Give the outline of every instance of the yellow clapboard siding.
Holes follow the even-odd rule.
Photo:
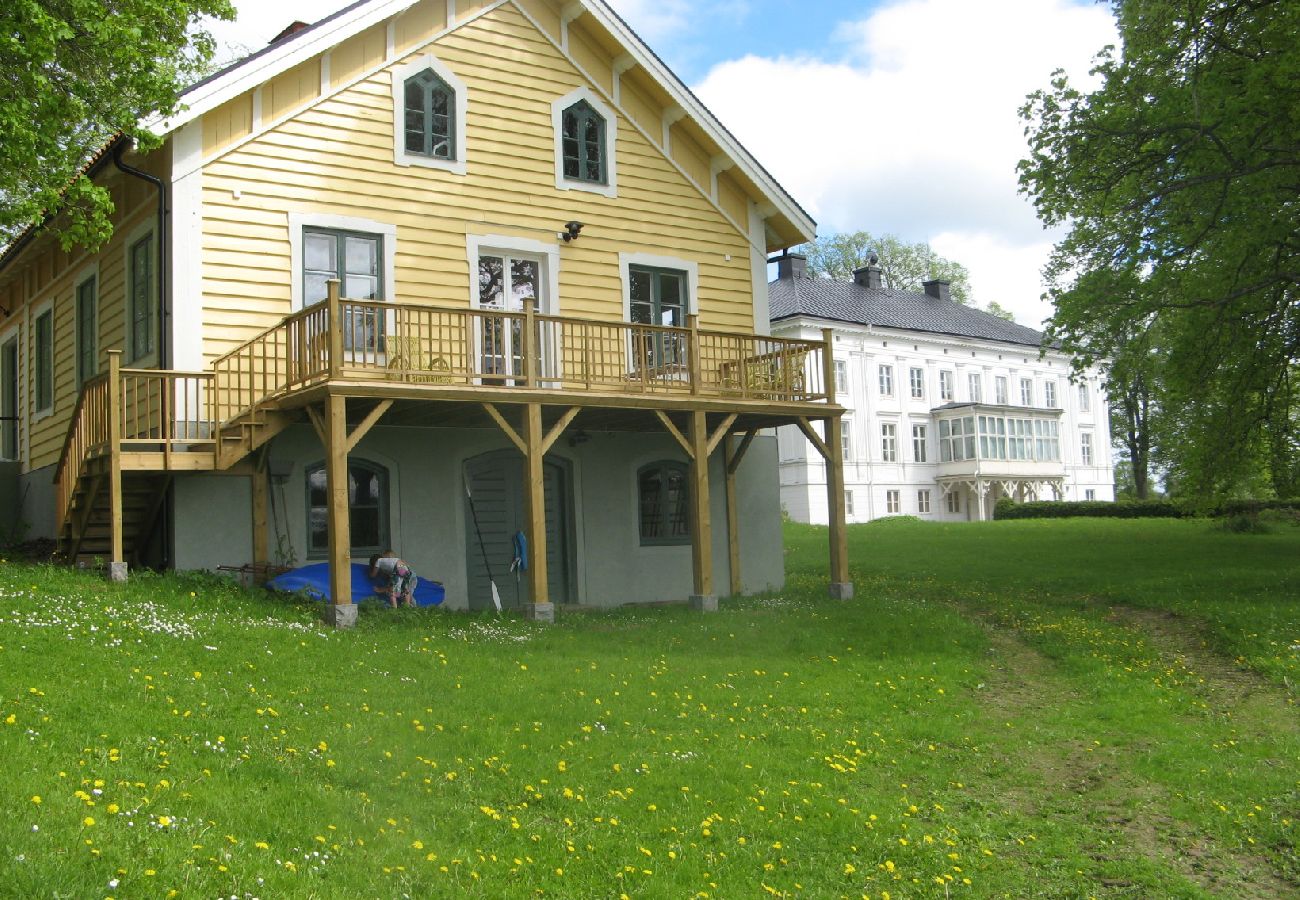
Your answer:
[[[559,42],[561,38],[561,30],[559,10],[547,0],[515,0],[516,4],[522,8],[554,41]]]
[[[570,63],[512,7],[507,5],[415,52],[432,52],[466,82],[469,94],[466,176],[394,164],[391,75],[384,69],[209,163],[204,171],[205,354],[212,358],[276,322],[288,309],[290,269],[287,212],[308,212],[379,220],[396,226],[395,283],[387,290],[391,300],[466,306],[471,289],[465,234],[516,234],[551,243],[563,222],[575,217],[588,225],[577,245],[560,245],[560,311],[614,321],[623,318],[619,252],[637,252],[688,259],[699,265],[701,318],[706,327],[753,330],[748,240],[635,128],[622,119],[609,124],[618,129],[618,198],[555,188],[551,102],[586,82]],[[657,140],[659,114],[656,110],[649,133]],[[542,0],[534,0],[530,7],[554,9]],[[258,256],[257,264],[241,263],[246,254]]]
[[[738,223],[744,224],[748,222],[748,199],[745,193],[737,185],[727,172],[719,173],[717,181],[719,205]]]
[[[447,6],[445,0],[421,0],[396,18],[395,44],[399,53],[427,40],[434,34],[446,27]]]
[[[612,92],[612,59],[599,45],[594,37],[587,32],[580,19],[570,23],[568,30],[568,47],[573,58],[589,77],[607,93]]]
[[[346,84],[365,71],[383,62],[387,51],[387,41],[386,26],[380,23],[351,38],[332,49],[330,63],[331,84],[336,87]]]
[[[456,0],[456,16],[458,22],[469,17],[495,2],[495,0]]]
[[[248,136],[252,130],[252,92],[247,92],[208,112],[203,115],[203,149],[205,155],[209,155]],[[128,198],[135,185],[128,182],[126,189]]]
[[[673,158],[700,187],[707,189],[710,183],[710,168],[709,157],[690,133],[683,122],[679,121],[670,129],[670,145]]]
[[[263,88],[263,117],[272,120],[278,119],[317,98],[320,93],[320,58],[316,57],[301,64],[273,79]]]

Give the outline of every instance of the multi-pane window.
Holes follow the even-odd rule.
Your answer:
[[[382,236],[378,235],[329,229],[305,228],[303,234],[303,305],[311,305],[327,298],[327,281],[339,279],[341,297],[351,300],[384,300],[382,261],[384,257]],[[344,345],[347,350],[383,351],[384,343],[381,315],[373,309],[349,308],[344,326]]]
[[[1083,432],[1080,436],[1081,461],[1083,465],[1091,465],[1093,461],[1093,457],[1092,434]]]
[[[431,69],[425,69],[404,82],[405,110],[405,148],[408,153],[444,160],[456,159],[455,92]]]
[[[1006,419],[995,416],[979,416],[980,457],[984,459],[1007,459],[1007,448]]]
[[[890,514],[896,514],[901,512],[901,499],[899,490],[888,490],[886,493],[886,512]]]
[[[0,347],[0,458],[17,461],[19,448],[18,413],[18,341],[16,337],[8,340]]]
[[[388,475],[384,467],[358,460],[349,460],[347,484],[350,530],[349,553],[354,556],[367,556],[387,549],[389,544],[388,527]],[[329,545],[328,524],[328,496],[326,470],[324,462],[307,469],[308,523],[308,551],[311,556],[321,556],[327,553]]]
[[[927,462],[927,425],[921,424],[913,424],[911,428],[913,448],[913,460],[918,463],[923,463]]]
[[[946,494],[946,508],[949,513],[960,513],[960,496],[955,489]]]
[[[913,399],[924,399],[924,369],[917,367],[912,367],[909,372],[910,384],[910,392]]]
[[[852,517],[854,514],[854,493],[851,491],[845,491],[844,495],[845,501],[845,512],[847,517]]]
[[[976,459],[976,442],[975,419],[972,415],[964,418],[940,419],[939,426],[940,458],[942,462],[950,462]]]
[[[638,473],[639,512],[641,545],[685,544],[690,542],[688,473],[685,464],[673,461],[660,461],[641,468]]]
[[[995,403],[1001,405],[1006,405],[1008,402],[1008,381],[1006,377],[1002,376],[995,376]]]
[[[879,388],[881,397],[892,397],[894,393],[893,376],[893,365],[879,365]]]
[[[1085,489],[1085,501],[1095,501],[1096,497],[1095,490],[1093,489]]]
[[[586,100],[581,100],[564,110],[562,117],[562,156],[563,174],[566,179],[601,184],[607,184],[606,145],[606,121]]]
[[[34,334],[35,344],[35,411],[42,412],[53,408],[53,309],[47,309],[36,317]]]
[[[1021,400],[1020,405],[1027,407],[1033,406],[1033,398],[1034,394],[1033,387],[1033,381],[1029,378],[1020,378],[1020,396]]]
[[[98,369],[97,350],[97,316],[96,279],[91,277],[79,284],[76,290],[76,337],[77,347],[76,370],[78,387],[96,374]]]
[[[479,305],[481,309],[517,313],[530,304],[538,304],[541,296],[541,262],[537,259],[484,252],[480,252],[478,259],[478,285]],[[479,321],[480,339],[480,372],[486,375],[522,375],[524,370],[522,355],[523,343],[523,327],[519,317],[485,316]]]
[[[685,271],[631,265],[629,269],[630,308],[631,321],[636,324],[679,328],[684,326],[688,309],[688,277]],[[634,334],[637,363],[653,370],[660,370],[685,365],[685,348],[680,334],[650,330]]]
[[[929,514],[931,511],[931,491],[927,489],[917,490],[917,512],[923,514]]]
[[[968,373],[969,400],[974,403],[979,403],[983,401],[982,390],[982,379],[980,373]]]
[[[131,245],[128,255],[128,310],[131,357],[133,361],[140,359],[153,351],[153,307],[154,245],[152,232],[144,236]]]
[[[851,458],[852,454],[852,420],[846,416],[842,421],[841,434],[841,444],[842,458],[846,460]]]
[[[952,401],[954,398],[954,379],[952,371],[940,371],[939,376],[939,385],[940,399],[946,401]]]
[[[1091,395],[1087,383],[1080,383],[1078,386],[1078,392],[1079,412],[1086,413],[1090,412],[1091,406]]]
[[[897,462],[897,429],[895,423],[881,423],[881,436],[882,458],[883,462]]]
[[[1034,460],[1034,434],[1033,421],[1028,419],[1007,419],[1007,438],[1008,458],[1012,460]]]
[[[834,386],[837,394],[847,393],[848,387],[847,361],[836,359],[834,362],[834,378],[835,382]]]
[[[1059,422],[1047,420],[1035,420],[1036,446],[1035,450],[1036,458],[1041,461],[1060,461],[1059,432]]]
[[[1056,381],[1048,381],[1044,383],[1044,404],[1046,408],[1057,408]]]

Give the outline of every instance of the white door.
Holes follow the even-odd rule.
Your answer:
[[[478,307],[485,312],[523,313],[525,303],[533,303],[535,311],[541,312],[547,308],[543,294],[543,264],[540,258],[515,254],[480,252],[478,259]],[[514,376],[520,376],[525,372],[522,357],[522,317],[490,314],[479,317],[477,332],[480,351],[476,369],[485,384],[515,384]]]

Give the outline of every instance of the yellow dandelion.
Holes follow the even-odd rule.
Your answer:
[[[38,805],[42,803],[42,798],[38,795],[33,795],[31,798],[31,802]]]
[[[83,819],[83,825],[87,827],[93,826],[95,823],[95,818],[88,816]]]

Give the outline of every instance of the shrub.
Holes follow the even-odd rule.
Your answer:
[[[998,500],[995,511],[995,519],[1036,519],[1082,517],[1117,518],[1180,518],[1187,514],[1178,504],[1165,500],[1129,501],[1112,502],[1104,501],[1038,501],[1026,503],[1018,503],[1008,498]]]

